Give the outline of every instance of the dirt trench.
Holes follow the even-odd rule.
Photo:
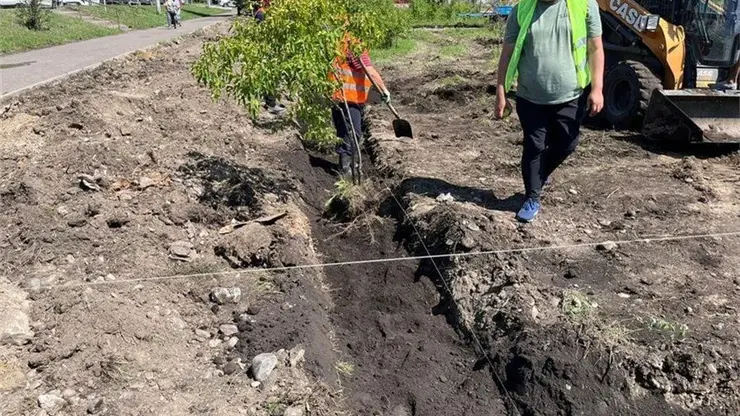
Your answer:
[[[432,279],[426,276],[417,260],[327,267],[324,280],[329,287],[334,305],[329,317],[335,329],[339,353],[338,373],[347,396],[346,405],[357,415],[409,416],[414,415],[505,415],[505,406],[488,369],[480,365],[480,357],[450,323],[443,300]],[[349,262],[374,259],[407,257],[408,253],[403,244],[405,230],[397,220],[400,209],[389,199],[382,205],[388,208],[367,228],[341,224],[325,219],[325,204],[337,178],[334,172],[338,167],[326,160],[332,156],[307,154],[302,148],[282,155],[282,163],[291,166],[301,180],[306,210],[312,222],[312,231],[319,257],[325,262]],[[349,368],[341,368],[342,362]]]

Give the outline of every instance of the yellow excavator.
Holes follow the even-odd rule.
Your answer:
[[[717,88],[725,83],[729,73],[740,57],[740,0],[597,0],[601,13],[606,61],[604,88],[605,107],[602,116],[610,125],[619,128],[639,128],[645,137],[663,142],[678,144],[714,144],[735,146],[740,143],[740,93],[737,89]]]

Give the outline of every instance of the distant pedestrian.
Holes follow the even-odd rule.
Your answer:
[[[167,12],[168,22],[168,27],[172,27],[176,29],[179,24],[179,13],[181,6],[181,0],[165,0],[164,5]]]
[[[576,149],[582,122],[588,109],[593,116],[603,109],[603,93],[604,55],[599,7],[596,0],[521,0],[513,9],[508,19],[497,76],[496,118],[503,118],[507,107],[506,94],[517,80],[516,109],[521,123],[524,137],[521,169],[527,198],[516,216],[521,222],[533,221],[540,209],[540,196],[543,186],[553,172]]]

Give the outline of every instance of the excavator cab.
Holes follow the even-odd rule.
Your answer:
[[[740,90],[724,91],[713,88],[725,84],[728,74],[740,57],[740,0],[598,0],[604,29],[604,39],[607,61],[607,73],[605,79],[605,117],[609,124],[619,128],[637,128],[649,139],[676,144],[720,144],[740,147]]]

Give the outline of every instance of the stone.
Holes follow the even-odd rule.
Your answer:
[[[249,223],[229,234],[223,235],[214,250],[216,254],[230,262],[232,265],[237,265],[242,267],[263,266],[268,262],[274,238],[272,234],[268,228],[258,223]]]
[[[276,355],[272,353],[264,353],[256,356],[252,361],[252,374],[255,380],[262,382],[268,379],[270,375],[278,364],[278,359]]]
[[[69,210],[64,206],[59,206],[56,210],[57,213],[62,216],[65,216],[69,214]]]
[[[284,411],[283,416],[304,416],[304,410],[303,406],[292,406],[290,407],[289,407]]]
[[[224,324],[220,325],[219,330],[222,334],[228,337],[232,335],[237,334],[239,331],[236,325],[232,324]]]
[[[82,189],[88,191],[100,191],[101,189],[94,178],[92,176],[83,174],[79,176],[79,184]]]
[[[187,328],[187,323],[180,317],[176,315],[172,315],[174,316],[170,317],[170,321],[173,327],[178,330],[183,330]]]
[[[68,226],[72,228],[77,228],[85,226],[87,223],[87,219],[83,217],[79,217],[69,220],[67,223]]]
[[[711,363],[708,363],[706,367],[708,373],[715,375],[719,372],[718,371],[715,365]]]
[[[454,201],[454,197],[449,193],[444,193],[442,194],[441,194],[436,197],[436,201],[443,203],[455,202]]]
[[[466,235],[461,239],[460,243],[462,247],[463,248],[467,250],[471,250],[475,248],[477,246],[477,242],[471,237],[467,235]]]
[[[611,226],[612,222],[608,220],[604,219],[600,219],[597,221],[599,225],[603,227],[607,227]]]
[[[576,189],[572,188],[571,187],[568,191],[569,193],[573,195],[577,195],[578,193],[578,191]]]
[[[607,242],[600,243],[596,245],[596,249],[600,251],[610,252],[616,250],[619,246],[615,243],[610,241],[605,241]]]
[[[204,341],[208,339],[210,339],[211,336],[210,332],[202,329],[196,329],[195,332],[196,337],[200,340]]]
[[[132,132],[130,128],[123,126],[119,128],[119,129],[122,136],[131,136],[132,134]]]
[[[87,409],[87,413],[93,415],[101,413],[105,410],[105,402],[103,398],[97,398],[92,401],[89,405]]]
[[[69,389],[65,389],[62,393],[62,396],[63,398],[68,399],[76,395],[76,393],[74,389],[73,389],[67,388]]]
[[[620,298],[626,299],[630,298],[630,295],[626,293],[621,292],[617,294]]]
[[[241,289],[237,287],[227,288],[219,287],[212,290],[210,297],[212,301],[221,305],[229,303],[238,303],[241,298]]]
[[[235,348],[239,341],[239,338],[235,336],[233,337],[232,337],[228,340],[227,344],[229,348]]]
[[[247,314],[250,315],[255,316],[259,314],[260,310],[259,306],[251,305],[247,308]]]
[[[231,375],[241,370],[241,368],[238,363],[237,363],[233,361],[228,363],[223,367],[223,371],[225,375]]]
[[[170,379],[162,379],[157,382],[157,385],[160,390],[170,390],[174,388],[175,386],[175,382]]]
[[[38,402],[39,406],[51,416],[53,416],[60,412],[67,404],[67,403],[63,398],[58,396],[59,395],[49,393],[38,396]]]
[[[156,185],[156,183],[153,179],[146,177],[141,177],[138,182],[138,186],[139,190],[145,190],[148,188]]]
[[[389,416],[411,416],[411,413],[407,407],[403,405],[396,405],[398,406],[394,407]]]
[[[305,350],[296,346],[289,351],[289,356],[288,358],[290,367],[296,367],[299,363],[303,362],[305,358]]]
[[[279,196],[273,193],[266,193],[263,197],[265,200],[266,201],[273,204],[278,202],[279,200]]]
[[[539,311],[537,307],[536,306],[532,306],[531,311],[531,316],[534,320],[538,319],[539,315]]]
[[[193,246],[192,244],[186,241],[176,241],[170,245],[169,250],[172,255],[178,257],[182,258],[186,258],[190,257]]]
[[[0,345],[4,344],[9,345],[21,346],[27,344],[33,338],[34,334],[31,330],[28,315],[23,311],[27,308],[19,309],[13,308],[14,304],[10,303],[3,304],[4,296],[0,292]]]
[[[250,384],[250,386],[253,388],[258,388],[261,384],[261,382],[257,381],[255,381]]]
[[[215,338],[210,340],[209,340],[208,344],[210,348],[216,348],[221,345],[222,342],[223,341],[217,338]]]

